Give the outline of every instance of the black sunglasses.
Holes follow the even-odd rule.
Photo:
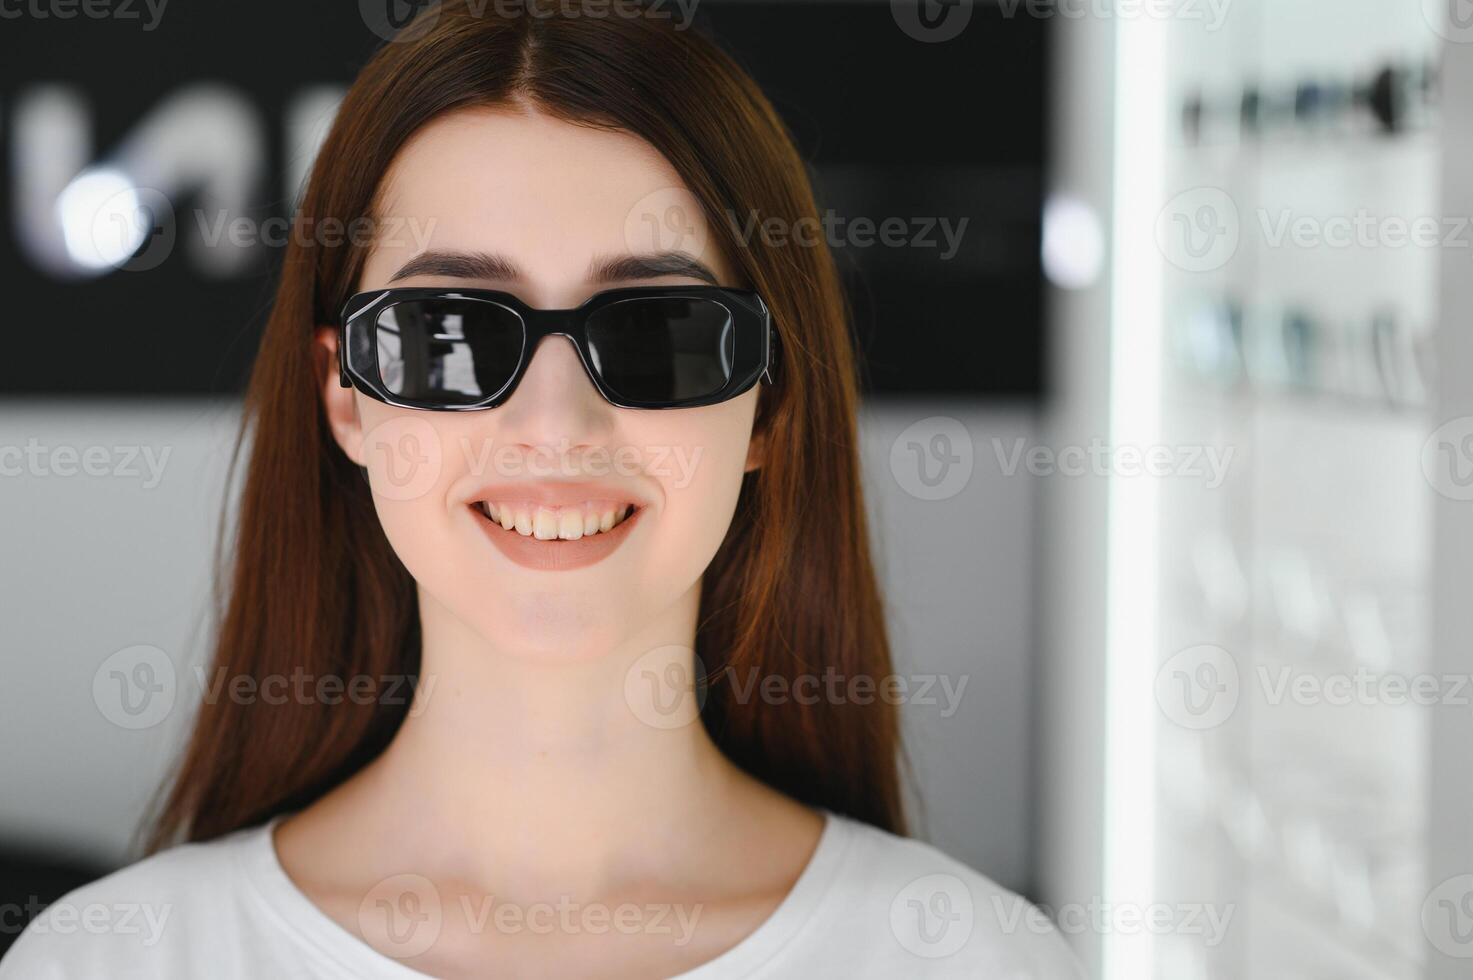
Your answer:
[[[594,386],[607,401],[619,407],[650,409],[694,407],[720,403],[748,391],[760,379],[772,384],[776,340],[767,308],[755,292],[714,286],[660,286],[607,289],[570,310],[535,310],[507,292],[479,289],[410,287],[376,290],[353,295],[343,307],[339,336],[340,383],[396,407],[449,411],[489,409],[509,400],[542,337],[563,335],[573,343]]]

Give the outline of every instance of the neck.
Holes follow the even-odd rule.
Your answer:
[[[621,880],[648,879],[654,870],[672,863],[672,849],[702,848],[738,787],[739,773],[714,745],[700,720],[690,686],[699,584],[665,616],[630,636],[601,644],[581,637],[577,658],[500,647],[475,633],[422,592],[423,653],[420,678],[414,706],[388,749],[362,775],[361,788],[374,799],[356,801],[359,811],[384,814],[380,830],[402,842],[415,841],[428,867],[452,867],[488,882],[516,880],[533,891],[588,892],[615,886]]]

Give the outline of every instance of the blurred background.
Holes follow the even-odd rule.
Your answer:
[[[1462,0],[899,0],[893,2],[669,0],[657,6],[719,40],[763,85],[800,143],[848,286],[864,365],[864,470],[899,672],[912,690],[903,708],[919,803],[916,833],[1047,908],[1095,977],[1399,979],[1473,977],[1473,602],[1473,275],[1473,176],[1473,19]],[[260,0],[243,9],[184,2],[29,0],[0,8],[0,256],[11,319],[0,384],[0,951],[44,902],[135,857],[134,834],[186,731],[209,641],[211,572],[242,388],[269,304],[293,203],[342,92],[365,60],[416,7],[400,0],[308,5]]]

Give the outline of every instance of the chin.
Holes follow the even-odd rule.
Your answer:
[[[634,595],[625,594],[616,577],[590,576],[598,581],[574,583],[562,581],[530,582],[525,574],[482,568],[438,590],[421,583],[422,592],[426,592],[475,636],[471,638],[496,653],[526,661],[584,662],[604,656],[636,627],[629,620]]]

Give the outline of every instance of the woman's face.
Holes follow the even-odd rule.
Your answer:
[[[439,616],[504,651],[574,659],[626,644],[673,642],[650,629],[694,612],[700,578],[729,529],[744,471],[758,463],[751,437],[759,387],[717,406],[639,411],[612,406],[598,394],[568,338],[543,339],[512,397],[498,408],[463,413],[397,409],[337,385],[335,368],[325,370],[324,397],[337,440],[352,460],[366,467],[379,519],[395,551],[419,584],[423,616]],[[392,286],[457,286],[505,290],[538,308],[572,308],[603,289],[640,285],[739,284],[728,261],[718,252],[693,198],[660,153],[634,136],[581,127],[531,112],[478,109],[448,114],[426,127],[401,151],[384,182],[377,236],[358,285],[360,291]],[[332,349],[333,331],[319,330],[319,342]]]

